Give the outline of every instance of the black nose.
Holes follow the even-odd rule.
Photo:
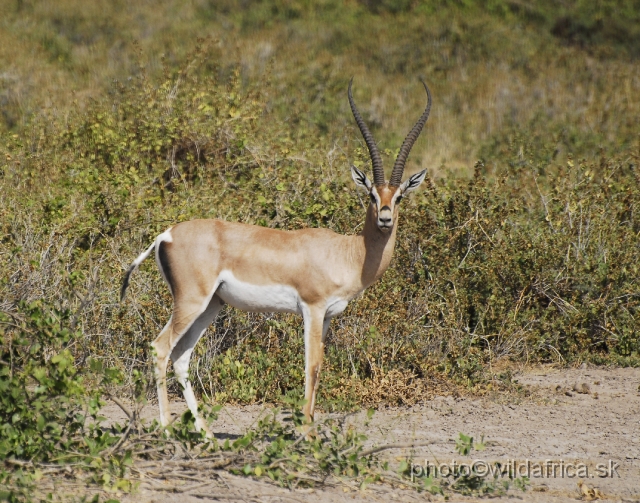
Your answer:
[[[385,210],[389,211],[391,210],[389,206],[386,205],[384,206],[379,210],[381,211],[385,211]]]

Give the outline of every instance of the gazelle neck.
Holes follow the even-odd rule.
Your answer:
[[[391,232],[383,232],[377,227],[375,211],[373,205],[369,205],[363,230],[357,237],[360,242],[362,266],[361,280],[364,287],[367,287],[381,277],[389,266],[392,257],[395,244],[397,227],[398,223],[397,218]]]

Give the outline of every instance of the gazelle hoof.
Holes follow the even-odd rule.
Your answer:
[[[210,430],[206,422],[203,418],[199,417],[197,417],[195,423],[196,431],[201,432],[202,430],[205,434],[206,438],[210,439],[214,439],[214,435]]]

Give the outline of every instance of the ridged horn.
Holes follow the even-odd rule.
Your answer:
[[[405,139],[401,147],[393,168],[389,184],[390,186],[399,187],[401,184],[405,164],[412,147],[417,139],[429,116],[432,102],[431,94],[429,89],[425,82],[421,80],[421,81],[425,88],[428,98],[428,102],[425,110]]]
[[[349,104],[357,124],[364,139],[369,151],[372,163],[373,171],[374,185],[378,186],[385,184],[384,171],[382,165],[382,160],[379,151],[372,135],[365,123],[357,108],[353,99],[351,87],[352,89],[353,76],[349,82],[348,93]]]

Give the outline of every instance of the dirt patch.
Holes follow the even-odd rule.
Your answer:
[[[491,467],[497,461],[525,474],[529,466],[530,486],[524,493],[512,488],[508,495],[491,501],[512,501],[514,497],[529,502],[556,502],[582,498],[586,500],[601,495],[612,501],[640,501],[640,369],[610,369],[585,367],[571,370],[543,367],[516,373],[515,379],[527,388],[527,393],[475,398],[440,397],[410,408],[390,408],[377,411],[367,430],[370,446],[400,443],[430,443],[428,447],[387,451],[381,456],[394,461],[411,455],[417,465],[434,467],[478,461]],[[343,487],[309,490],[288,491],[268,483],[222,473],[218,490],[210,493],[174,494],[161,490],[144,488],[136,494],[122,496],[122,501],[135,503],[168,502],[179,498],[182,503],[225,500],[326,502],[333,501],[402,501],[425,500],[425,495],[406,490],[375,485],[362,492]],[[216,436],[232,438],[244,432],[265,411],[263,406],[225,407],[214,427]],[[455,441],[460,431],[478,440],[484,436],[486,449],[464,459],[455,452]],[[118,407],[108,406],[103,411],[109,418],[125,420]],[[366,413],[360,411],[348,419],[357,428],[362,429]],[[186,408],[182,401],[174,401],[171,409],[178,414]],[[155,417],[157,409],[152,404],[143,411],[147,417]],[[472,498],[453,496],[454,501],[472,501]]]

